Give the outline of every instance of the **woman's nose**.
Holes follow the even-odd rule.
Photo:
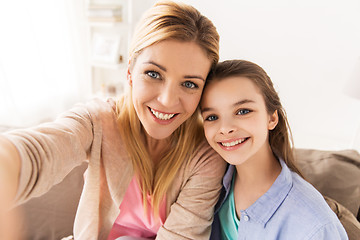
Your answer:
[[[179,94],[180,89],[176,87],[176,84],[174,83],[166,83],[168,84],[164,84],[158,95],[158,100],[163,106],[167,107],[171,107],[175,106],[179,103],[180,99],[180,92]]]

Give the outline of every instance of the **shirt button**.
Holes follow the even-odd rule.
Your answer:
[[[249,221],[249,216],[245,215],[244,217],[244,221],[247,221],[245,222]]]

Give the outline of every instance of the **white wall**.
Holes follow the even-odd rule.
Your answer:
[[[272,79],[286,108],[293,133],[296,147],[327,149],[343,149],[352,147],[360,151],[360,140],[354,145],[350,144],[360,123],[360,101],[347,97],[342,91],[343,85],[349,76],[360,54],[360,1],[356,0],[304,0],[300,1],[284,0],[224,0],[220,1],[210,0],[182,0],[194,6],[214,22],[221,36],[221,60],[235,58],[244,59],[256,62],[266,70]]]
[[[51,119],[84,97],[90,85],[85,82],[87,70],[84,63],[86,58],[85,39],[85,33],[82,22],[85,17],[85,10],[80,1],[64,0],[60,1],[54,0],[36,0],[32,1],[21,0],[17,1],[0,1],[0,125],[15,127],[31,126],[43,121]]]
[[[349,76],[356,61],[360,56],[360,0],[296,0],[179,0],[193,5],[212,20],[217,27],[221,37],[221,60],[236,58],[251,60],[262,66],[272,78],[288,113],[290,123],[292,127],[296,147],[300,147],[324,149],[342,149],[352,147],[360,151],[360,132],[355,146],[350,144],[357,130],[360,131],[360,101],[352,99],[343,94],[342,86]],[[63,74],[65,69],[48,73],[53,68],[46,68],[45,84],[39,84],[38,88],[32,86],[40,74],[35,71],[33,57],[24,50],[33,50],[29,45],[29,41],[33,39],[34,33],[40,32],[40,24],[30,24],[26,14],[15,15],[16,9],[15,5],[2,4],[0,10],[1,28],[0,49],[0,69],[10,63],[10,59],[2,58],[14,44],[18,47],[13,56],[20,56],[15,59],[20,72],[26,75],[27,83],[32,85],[22,85],[23,97],[33,101],[35,91],[27,91],[30,89],[43,89],[44,85],[50,85],[50,80],[61,78],[66,81],[66,86],[73,87],[71,79]],[[10,120],[10,115],[16,113],[16,108],[6,108],[6,93],[10,90],[3,88],[0,95],[2,111],[1,122],[7,115]],[[0,82],[4,87],[3,81],[8,75],[0,75]],[[49,92],[45,91],[44,99],[55,99],[49,96]],[[69,37],[65,35],[58,40],[63,41]],[[139,9],[144,7],[134,4],[134,8]],[[43,94],[45,90],[40,90],[35,95]],[[59,58],[52,50],[48,52],[53,55]],[[46,36],[58,36],[51,32]],[[146,0],[147,5],[155,0]],[[36,47],[44,48],[44,43]],[[44,57],[44,62],[52,58]],[[51,62],[54,67],[59,65]],[[14,38],[14,33],[20,33]],[[31,96],[25,95],[32,92]],[[31,109],[32,115],[36,115]],[[30,31],[28,25],[32,27]]]

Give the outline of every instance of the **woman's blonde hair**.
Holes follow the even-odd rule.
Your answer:
[[[146,209],[147,194],[151,194],[154,213],[158,216],[160,204],[181,165],[189,160],[202,139],[204,139],[203,131],[199,115],[197,111],[187,120],[171,135],[168,150],[155,166],[148,153],[144,140],[144,129],[135,111],[132,100],[131,93],[131,88],[118,102],[117,106],[118,122],[120,131],[124,140],[142,191],[144,206]],[[219,36],[213,23],[193,7],[182,3],[177,3],[169,1],[159,1],[144,14],[137,27],[133,39],[129,54],[130,60],[130,70],[135,63],[136,57],[145,48],[162,41],[167,40],[175,40],[189,42],[194,42],[203,48],[209,58],[212,62],[212,67],[215,66],[219,58]]]
[[[256,64],[245,60],[228,60],[218,64],[208,77],[206,84],[216,81],[220,81],[223,79],[236,76],[249,78],[260,90],[265,102],[266,108],[269,114],[273,114],[276,110],[278,114],[278,124],[274,129],[269,131],[269,144],[274,154],[278,157],[284,160],[289,168],[303,177],[302,174],[296,165],[293,150],[293,140],[291,131],[285,110],[282,105],[279,97],[270,78],[262,68]]]

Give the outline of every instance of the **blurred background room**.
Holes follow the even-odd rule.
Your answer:
[[[209,0],[182,0],[192,5],[214,22],[221,36],[220,47],[221,60],[236,58],[250,60],[262,66],[272,79],[286,109],[294,136],[295,146],[299,148],[312,148],[328,150],[353,149],[360,150],[360,0],[225,0],[221,1]],[[127,51],[133,29],[142,13],[156,1],[152,0],[55,0],[14,1],[6,0],[0,2],[0,124],[1,128],[26,127],[52,119],[61,112],[80,102],[96,97],[104,98],[121,94],[126,84]]]

